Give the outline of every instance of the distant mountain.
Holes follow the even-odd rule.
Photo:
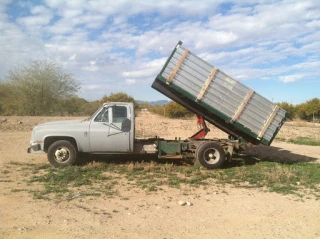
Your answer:
[[[137,100],[137,102],[138,104],[147,103],[150,105],[161,105],[161,106],[166,104],[170,102],[171,101],[165,100],[151,101],[145,101]]]

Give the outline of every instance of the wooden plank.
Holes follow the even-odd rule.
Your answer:
[[[237,119],[240,115],[247,104],[248,102],[251,98],[254,92],[254,90],[250,90],[248,94],[246,96],[238,109],[232,119],[232,121],[238,120]]]
[[[280,108],[277,104],[269,118],[268,119],[266,123],[260,132],[258,136],[260,138],[264,135],[269,126],[273,120],[277,113]]]
[[[189,51],[190,50],[186,49],[179,60],[179,61],[171,73],[166,83],[167,84],[169,85],[172,81],[175,75],[183,62],[185,58],[189,52]]]
[[[205,83],[198,96],[197,97],[197,101],[200,101],[202,98],[207,89],[211,82],[218,69],[219,68],[214,67],[210,74],[209,75]]]

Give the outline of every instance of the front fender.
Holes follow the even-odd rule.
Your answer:
[[[59,140],[66,140],[72,143],[77,148],[78,152],[88,152],[89,146],[89,144],[84,140],[82,140],[70,135],[47,135],[44,139],[43,143],[41,148],[42,148],[44,152],[48,152],[47,151],[51,144]]]

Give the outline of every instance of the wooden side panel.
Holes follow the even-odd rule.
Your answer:
[[[190,50],[186,49],[183,54],[178,63],[173,70],[169,77],[167,81],[167,84],[170,84],[171,83],[173,79],[180,67],[186,57],[189,52],[189,51]]]
[[[246,96],[244,100],[235,114],[232,119],[232,121],[238,120],[237,119],[240,115],[250,99],[254,92],[255,91],[251,90],[250,91]]]
[[[207,79],[206,82],[203,87],[197,98],[198,101],[202,99],[203,96],[211,82],[218,69],[215,67],[214,67]]]
[[[268,119],[266,123],[262,129],[258,136],[259,138],[263,137],[263,136],[270,125],[274,118],[278,112],[280,108],[278,105],[276,105],[272,113]]]

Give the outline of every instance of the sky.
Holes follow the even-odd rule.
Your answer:
[[[320,98],[320,0],[283,1],[271,0],[244,0],[234,1],[212,0],[86,0],[0,0],[0,79],[5,80],[8,72],[33,60],[49,60],[57,63],[68,73],[81,82],[81,89],[77,94],[89,101],[97,100],[111,93],[124,92],[132,96],[137,100],[150,101],[168,99],[150,86],[179,40],[183,42],[183,46],[273,102],[301,103],[316,97]]]

